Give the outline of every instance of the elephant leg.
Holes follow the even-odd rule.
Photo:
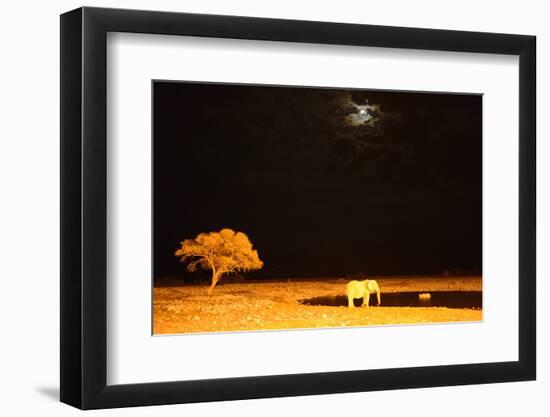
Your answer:
[[[382,305],[381,304],[381,300],[380,291],[377,291],[377,298],[378,306]]]
[[[370,292],[369,294],[368,292],[364,294],[363,301],[363,306],[368,307],[369,307],[370,296]]]
[[[348,307],[350,308],[354,308],[353,297],[348,295]]]

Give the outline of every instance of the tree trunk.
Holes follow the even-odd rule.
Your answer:
[[[208,290],[208,295],[211,295],[214,289],[214,288],[219,280],[221,275],[219,272],[213,272],[212,278],[211,285]]]

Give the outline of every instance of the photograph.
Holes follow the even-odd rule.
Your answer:
[[[153,335],[325,328],[482,321],[482,94],[192,82],[179,80],[152,80],[153,217],[152,330]]]
[[[550,287],[550,195],[550,117],[542,117],[541,102],[550,107],[550,28],[545,2],[398,0],[387,2],[349,1],[92,0],[32,1],[3,3],[1,162],[2,321],[0,417],[125,417],[337,417],[356,412],[378,417],[549,416],[550,362],[544,355],[550,345],[550,303],[544,299]]]

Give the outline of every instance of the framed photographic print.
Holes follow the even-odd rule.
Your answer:
[[[535,257],[535,38],[531,36],[146,11],[82,8],[61,15],[61,254],[61,401],[85,409],[531,380],[536,376]]]

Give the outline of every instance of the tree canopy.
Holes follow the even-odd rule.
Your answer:
[[[246,234],[242,232],[236,232],[230,228],[225,228],[217,232],[201,233],[194,239],[187,239],[181,242],[180,248],[176,250],[175,256],[179,257],[181,262],[188,262],[187,269],[191,272],[195,271],[199,268],[212,271],[212,281],[209,291],[210,294],[223,275],[235,272],[244,272],[256,270],[262,268],[263,264],[259,257],[257,250],[253,249],[253,246]]]

